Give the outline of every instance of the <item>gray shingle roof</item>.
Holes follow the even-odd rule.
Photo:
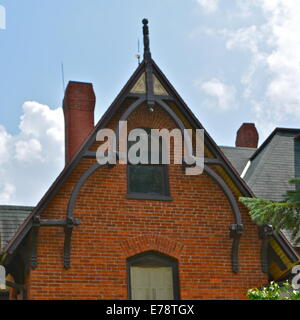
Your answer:
[[[299,137],[300,129],[276,128],[273,132],[260,147],[259,149],[251,149],[247,151],[248,148],[222,147],[220,148],[228,158],[239,173],[241,174],[249,159],[251,163],[245,175],[244,179],[252,190],[256,197],[277,201],[281,201],[285,192],[296,188],[288,183],[288,178],[300,177],[300,139],[295,137]],[[282,230],[287,239],[294,245],[291,240],[291,233],[286,230]],[[296,247],[300,247],[299,243]]]
[[[221,146],[220,148],[221,150],[229,160],[237,171],[241,175],[246,165],[250,158],[254,153],[257,149],[254,148],[238,147]]]
[[[0,205],[0,250],[4,248],[5,245],[9,242],[16,232],[19,227],[32,211],[35,207],[13,206],[6,206]]]
[[[244,179],[257,197],[271,200],[280,201],[283,199],[283,194],[285,194],[287,190],[293,190],[294,186],[288,183],[288,178],[300,177],[300,142],[294,139],[297,134],[296,129],[294,132],[290,130],[278,129],[268,142],[255,156],[251,161],[251,164],[245,175]],[[298,133],[299,135],[300,130],[299,128]]]
[[[300,243],[293,242],[291,239],[292,232],[288,230],[281,230],[285,236],[292,245],[297,248],[300,248]],[[299,232],[296,237],[299,237],[300,236]]]

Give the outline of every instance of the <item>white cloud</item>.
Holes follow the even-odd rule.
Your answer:
[[[0,128],[0,204],[36,205],[46,191],[62,169],[64,162],[64,128],[63,113],[61,108],[51,109],[46,105],[43,105],[33,101],[24,102],[23,109],[23,114],[20,119],[20,132],[15,135],[10,135],[2,125]]]
[[[0,165],[8,161],[9,157],[9,151],[8,153],[9,144],[11,137],[6,131],[4,127],[0,125]]]
[[[205,12],[210,13],[214,12],[218,10],[218,0],[196,0],[197,2]]]
[[[300,19],[299,0],[238,0],[236,4],[245,18],[244,21],[239,20],[240,25],[234,29],[231,26],[220,30],[210,31],[210,35],[221,35],[225,40],[225,45],[228,50],[240,50],[249,54],[250,58],[250,62],[247,71],[241,74],[241,83],[244,87],[244,96],[250,104],[254,119],[261,126],[260,130],[265,131],[265,128],[269,128],[271,124],[275,126],[285,126],[288,122],[292,123],[296,119],[300,121],[300,39],[298,30],[300,30]],[[258,19],[250,18],[247,22],[247,17],[254,17],[257,12],[262,16]],[[232,21],[230,25],[235,25]],[[238,13],[234,16],[238,17]]]
[[[4,183],[0,184],[0,203],[7,204],[9,204],[11,200],[15,193],[15,186],[11,184],[7,183]]]
[[[252,5],[249,1],[241,0],[236,0],[236,3],[239,9],[240,9],[236,16],[242,18],[247,18],[252,15],[251,5]]]
[[[6,29],[6,10],[4,6],[0,5],[0,30],[2,29]]]
[[[260,38],[261,40],[261,35],[256,25],[252,25],[250,26],[245,28],[241,28],[233,31],[228,31],[224,30],[223,34],[227,37],[226,48],[230,50],[231,49],[237,48],[242,49],[249,50],[253,53],[257,53],[258,51],[258,45]]]
[[[261,49],[253,55],[253,62],[258,55],[264,55],[264,61],[271,79],[266,83],[265,94],[260,99],[265,111],[260,114],[268,121],[274,121],[279,123],[289,118],[296,118],[300,119],[300,69],[299,65],[300,57],[300,44],[298,32],[300,25],[300,18],[299,1],[295,0],[261,0],[257,2],[261,7],[266,16],[267,22],[261,26],[258,32],[261,36],[261,38],[265,38],[271,50],[267,50]],[[249,82],[254,82],[256,78],[252,77]],[[257,66],[256,72],[260,71]]]
[[[42,149],[41,143],[38,140],[34,139],[31,139],[27,140],[21,140],[16,142],[15,145],[15,156],[18,161],[31,162],[33,162],[37,160],[44,161],[44,160],[41,155]]]
[[[236,96],[236,89],[232,86],[228,85],[224,83],[218,79],[215,78],[205,82],[198,82],[197,85],[200,90],[207,95],[212,98],[212,102],[208,103],[211,107],[216,108],[222,111],[225,111],[236,107],[235,94]]]

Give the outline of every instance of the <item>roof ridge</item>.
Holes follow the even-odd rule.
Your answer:
[[[228,148],[240,150],[239,149],[253,150],[257,150],[257,148],[246,147],[242,147],[230,146],[219,145],[220,148]]]
[[[265,147],[268,143],[273,137],[276,133],[284,131],[289,132],[300,132],[300,128],[290,128],[276,127],[269,135],[265,140],[259,147],[251,157],[250,160],[252,161]]]

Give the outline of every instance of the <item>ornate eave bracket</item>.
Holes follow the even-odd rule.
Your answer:
[[[37,242],[40,224],[40,216],[34,216],[33,221],[31,236],[31,252],[30,261],[30,265],[32,269],[36,269],[37,267]]]
[[[64,241],[64,267],[65,269],[69,269],[71,264],[71,244],[73,228],[79,224],[80,223],[78,220],[71,218],[68,217],[66,220],[66,224],[64,227],[65,238]]]
[[[260,257],[261,255],[261,263],[262,271],[263,273],[267,273],[269,268],[268,257],[268,241],[269,237],[273,234],[273,227],[270,225],[265,225],[267,224],[260,226],[259,227],[259,236],[261,240],[262,238]]]
[[[239,271],[239,249],[240,239],[242,235],[243,231],[243,225],[241,224],[233,224],[229,226],[230,234],[230,238],[232,238],[233,239],[232,244],[231,254],[232,266],[232,270],[234,273],[238,273]]]
[[[30,265],[32,269],[36,269],[38,265],[37,249],[38,239],[38,235],[40,227],[63,227],[65,235],[64,242],[64,251],[63,256],[64,262],[64,268],[67,269],[70,267],[71,257],[71,246],[72,232],[74,227],[80,225],[80,220],[67,217],[65,220],[41,220],[39,214],[33,218],[32,232],[31,237],[31,248]]]

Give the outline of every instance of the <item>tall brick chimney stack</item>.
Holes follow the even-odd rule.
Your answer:
[[[256,148],[258,147],[258,143],[259,137],[257,130],[254,123],[243,123],[242,125],[237,132],[236,141],[235,143],[236,147],[241,147]]]
[[[92,84],[72,81],[70,81],[66,89],[63,104],[63,108],[65,120],[65,161],[67,165],[79,149],[84,141],[87,137],[94,127],[94,112],[96,99]]]

